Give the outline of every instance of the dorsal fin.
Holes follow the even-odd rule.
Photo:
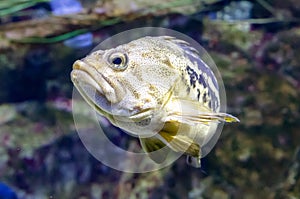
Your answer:
[[[216,65],[215,64],[206,51],[197,42],[192,40],[188,40],[189,42],[169,36],[162,36],[158,37],[172,43],[176,45],[181,49],[183,54],[188,61],[185,63],[187,64],[182,70],[186,77],[190,77],[190,79],[187,78],[187,81],[192,81],[190,85],[195,92],[204,93],[200,89],[203,87],[208,89],[207,93],[209,93],[211,98],[210,102],[206,102],[210,108],[214,111],[218,111],[220,107],[219,94],[219,85],[215,75],[211,67]]]
[[[159,37],[167,41],[171,41],[172,43],[176,44],[180,47],[186,52],[187,52],[196,58],[200,58],[200,54],[199,54],[198,50],[196,50],[193,46],[192,48],[191,44],[183,40],[175,38],[176,37],[168,36],[161,36]]]

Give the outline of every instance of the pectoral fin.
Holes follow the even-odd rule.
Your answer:
[[[183,152],[194,157],[199,157],[200,155],[200,148],[199,144],[195,143],[192,139],[184,135],[172,135],[169,133],[164,131],[160,131],[159,134],[160,135],[161,135],[163,139],[167,141],[169,147],[173,150],[177,152]]]
[[[189,130],[184,128],[185,125],[175,121],[169,121],[167,122],[166,122],[163,128],[158,134],[157,136],[161,136],[161,139],[173,150],[177,152],[183,152],[192,156],[196,157],[200,156],[200,146],[196,143],[190,138],[182,133],[179,134],[179,129],[181,126],[181,130]]]
[[[159,164],[160,163],[162,163],[166,158],[170,150],[167,146],[166,148],[166,144],[164,143],[159,139],[155,137],[150,137],[152,138],[140,138],[140,142],[142,147],[144,151],[148,153],[149,157],[155,162]],[[156,153],[153,153],[154,152]]]
[[[183,134],[178,134],[180,123],[174,121],[172,122],[166,122],[163,128],[156,136],[149,138],[140,138],[141,145],[145,152],[147,152],[151,159],[158,163],[162,163],[166,158],[171,149],[176,152],[180,152],[184,153],[193,157],[200,158],[201,154],[200,153],[200,146],[187,136]]]
[[[168,121],[177,121],[183,123],[185,123],[191,125],[195,125],[199,123],[206,124],[210,122],[239,122],[239,119],[227,113],[213,112],[208,108],[204,106],[203,106],[199,103],[200,102],[187,100],[177,99],[177,103],[180,103],[181,110],[173,110],[168,113],[168,115],[165,120]]]

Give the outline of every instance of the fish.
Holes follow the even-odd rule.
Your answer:
[[[226,122],[239,122],[238,118],[227,113],[220,112],[221,102],[218,82],[213,70],[201,58],[199,51],[185,41],[171,36],[145,36],[110,49],[94,51],[83,58],[74,62],[71,77],[73,84],[85,100],[97,113],[106,118],[113,124],[133,136],[138,138],[143,149],[155,163],[163,163],[170,150],[176,152],[187,154],[187,163],[197,168],[201,167],[201,159],[204,155],[201,149],[206,145],[216,132],[218,124]],[[153,155],[154,150],[160,152]]]

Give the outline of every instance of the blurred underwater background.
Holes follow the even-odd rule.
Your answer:
[[[165,1],[127,0],[0,0],[0,199],[101,199],[117,198],[132,199],[254,199],[258,198],[271,199],[300,199],[300,21],[300,0],[294,0],[169,0]],[[77,134],[72,115],[72,96],[73,86],[70,80],[70,74],[73,62],[85,56],[100,42],[113,35],[125,30],[147,26],[163,27],[178,31],[191,37],[202,45],[214,60],[222,76],[226,90],[227,100],[227,111],[240,119],[240,124],[225,124],[221,136],[213,150],[202,161],[202,169],[197,169],[186,165],[184,155],[171,165],[161,170],[142,174],[126,173],[109,168],[97,160],[86,150]],[[117,142],[125,142],[117,133],[118,129],[107,124],[104,129]]]

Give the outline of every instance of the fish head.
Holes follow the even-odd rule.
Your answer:
[[[180,77],[177,70],[172,65],[170,57],[175,55],[171,55],[169,47],[163,46],[161,40],[151,37],[145,37],[111,49],[105,50],[100,50],[93,52],[83,59],[75,61],[71,75],[71,78],[75,86],[88,103],[101,114],[105,116],[109,115],[109,119],[113,116],[114,120],[125,120],[129,118],[139,122],[143,121],[150,118],[159,121],[158,117],[162,117],[161,111],[163,106],[170,96],[175,82]]]

